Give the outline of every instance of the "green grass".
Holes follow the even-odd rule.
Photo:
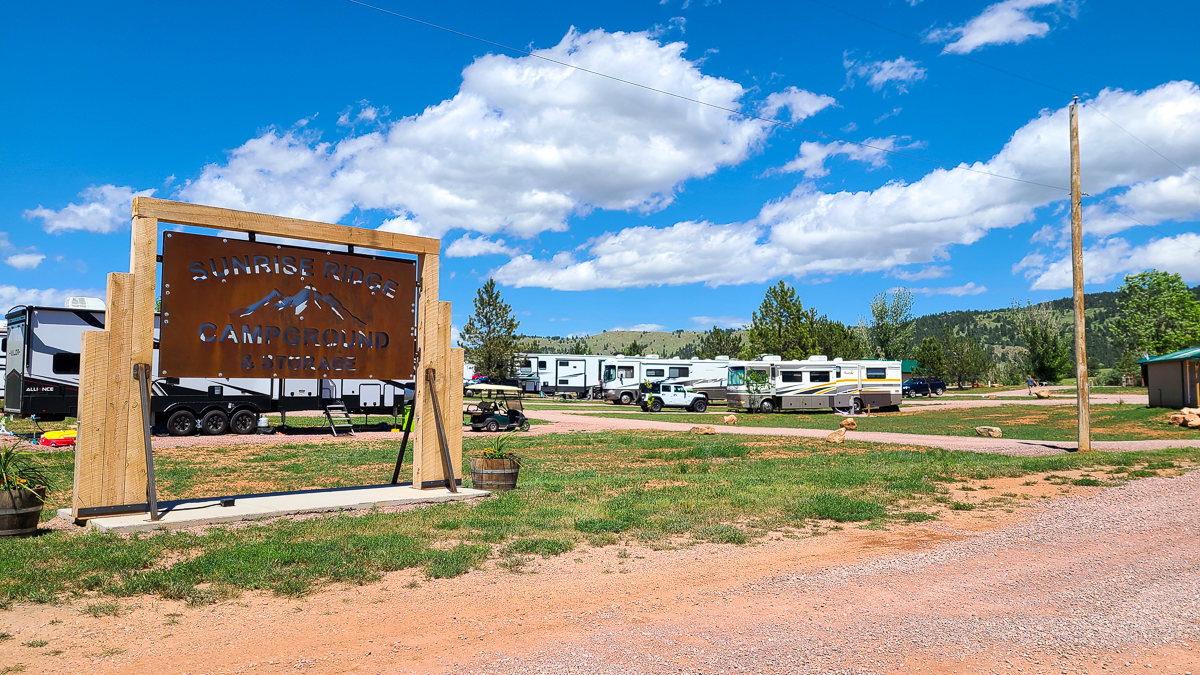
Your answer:
[[[866,431],[961,436],[975,436],[975,426],[1000,426],[1006,438],[1055,441],[1075,440],[1076,433],[1076,410],[1073,405],[1035,406],[1014,404],[980,408],[906,409],[896,413],[879,413],[857,419],[858,431]],[[1200,432],[1167,424],[1170,411],[1140,406],[1111,404],[1091,406],[1093,440],[1200,439]],[[770,414],[738,413],[738,425],[757,427],[835,429],[842,418],[827,412],[772,413]],[[643,419],[694,424],[721,424],[723,415],[665,413],[602,413],[594,416],[630,419]]]
[[[741,544],[773,531],[808,532],[815,523],[869,522],[872,527],[938,517],[925,511],[947,508],[949,482],[1086,469],[1099,474],[1120,466],[1128,471],[1111,479],[1121,481],[1171,468],[1200,461],[1200,449],[1023,458],[850,442],[834,447],[815,439],[694,435],[642,431],[599,434],[512,435],[509,447],[522,457],[520,489],[468,504],[438,504],[398,514],[372,513],[247,525],[237,529],[214,527],[203,534],[162,532],[124,537],[110,534],[47,532],[37,538],[0,540],[0,601],[43,602],[79,598],[87,603],[82,612],[96,617],[120,614],[124,599],[147,594],[199,606],[235,597],[249,589],[298,598],[330,584],[367,584],[395,570],[413,569],[429,578],[456,577],[498,555],[514,561],[527,555],[557,556],[583,545],[600,546],[625,541],[666,548],[698,541]],[[157,452],[162,498],[241,493],[248,486],[288,489],[378,483],[389,479],[398,441],[339,443],[166,448]],[[69,497],[70,453],[46,453],[67,487],[51,496],[62,501]],[[491,437],[468,435],[464,442],[467,455],[478,452]]]
[[[1091,387],[1090,393],[1095,394],[1103,394],[1126,395],[1132,396],[1137,395],[1144,396],[1148,395],[1148,391],[1146,387],[1137,387],[1101,386]]]

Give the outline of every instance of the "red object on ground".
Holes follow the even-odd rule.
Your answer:
[[[72,437],[64,438],[47,438],[43,436],[38,442],[40,445],[52,447],[74,446],[76,439]]]

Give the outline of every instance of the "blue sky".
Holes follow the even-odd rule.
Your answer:
[[[442,297],[455,303],[455,324],[462,325],[479,282],[494,274],[527,333],[566,335],[623,327],[702,328],[748,321],[767,285],[781,278],[796,285],[806,305],[853,324],[875,293],[901,285],[917,291],[917,313],[1007,306],[1013,298],[1050,299],[1070,292],[1065,240],[1067,192],[883,153],[879,147],[1055,187],[1068,186],[1066,92],[1080,94],[1088,290],[1114,290],[1125,273],[1156,266],[1200,283],[1200,62],[1194,55],[1197,3],[1070,1],[849,0],[837,6],[920,41],[914,41],[807,0],[780,3],[683,0],[631,3],[403,3],[378,0],[378,6],[632,81],[874,147],[859,146],[738,116],[493,47],[343,1],[305,3],[101,4],[27,4],[8,7],[2,33],[0,129],[0,304],[58,304],[69,294],[101,294],[106,272],[127,270],[129,201],[138,194],[442,237]],[[1049,84],[1041,87],[966,59]]]

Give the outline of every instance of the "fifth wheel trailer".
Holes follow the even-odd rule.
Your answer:
[[[712,360],[692,359],[663,359],[651,355],[644,357],[607,357],[602,364],[602,397],[617,404],[629,404],[637,401],[640,394],[638,386],[645,382],[667,382],[686,386],[705,394],[709,400],[725,400],[726,370],[730,362],[728,357],[718,357]]]
[[[320,410],[339,403],[353,414],[397,414],[412,397],[412,383],[387,380],[325,379],[300,377],[284,378],[183,378],[161,377],[152,380],[151,408],[155,424],[164,424],[171,435],[186,435],[200,431],[215,435],[229,430],[244,434],[255,433],[260,413]],[[4,414],[58,421],[77,414],[81,344],[83,331],[104,328],[104,311],[20,305],[7,312],[8,334],[6,349]],[[158,372],[158,328],[156,324],[153,372]]]
[[[601,385],[601,363],[609,357],[597,355],[583,355],[531,353],[516,355],[517,365],[517,378],[523,390],[529,392],[543,392],[549,394],[574,394],[579,398],[591,398]]]

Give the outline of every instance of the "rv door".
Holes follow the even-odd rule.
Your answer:
[[[24,316],[17,321],[9,318],[6,355],[5,389],[7,393],[4,405],[4,412],[19,414],[23,388],[25,356],[25,336],[26,326]]]

